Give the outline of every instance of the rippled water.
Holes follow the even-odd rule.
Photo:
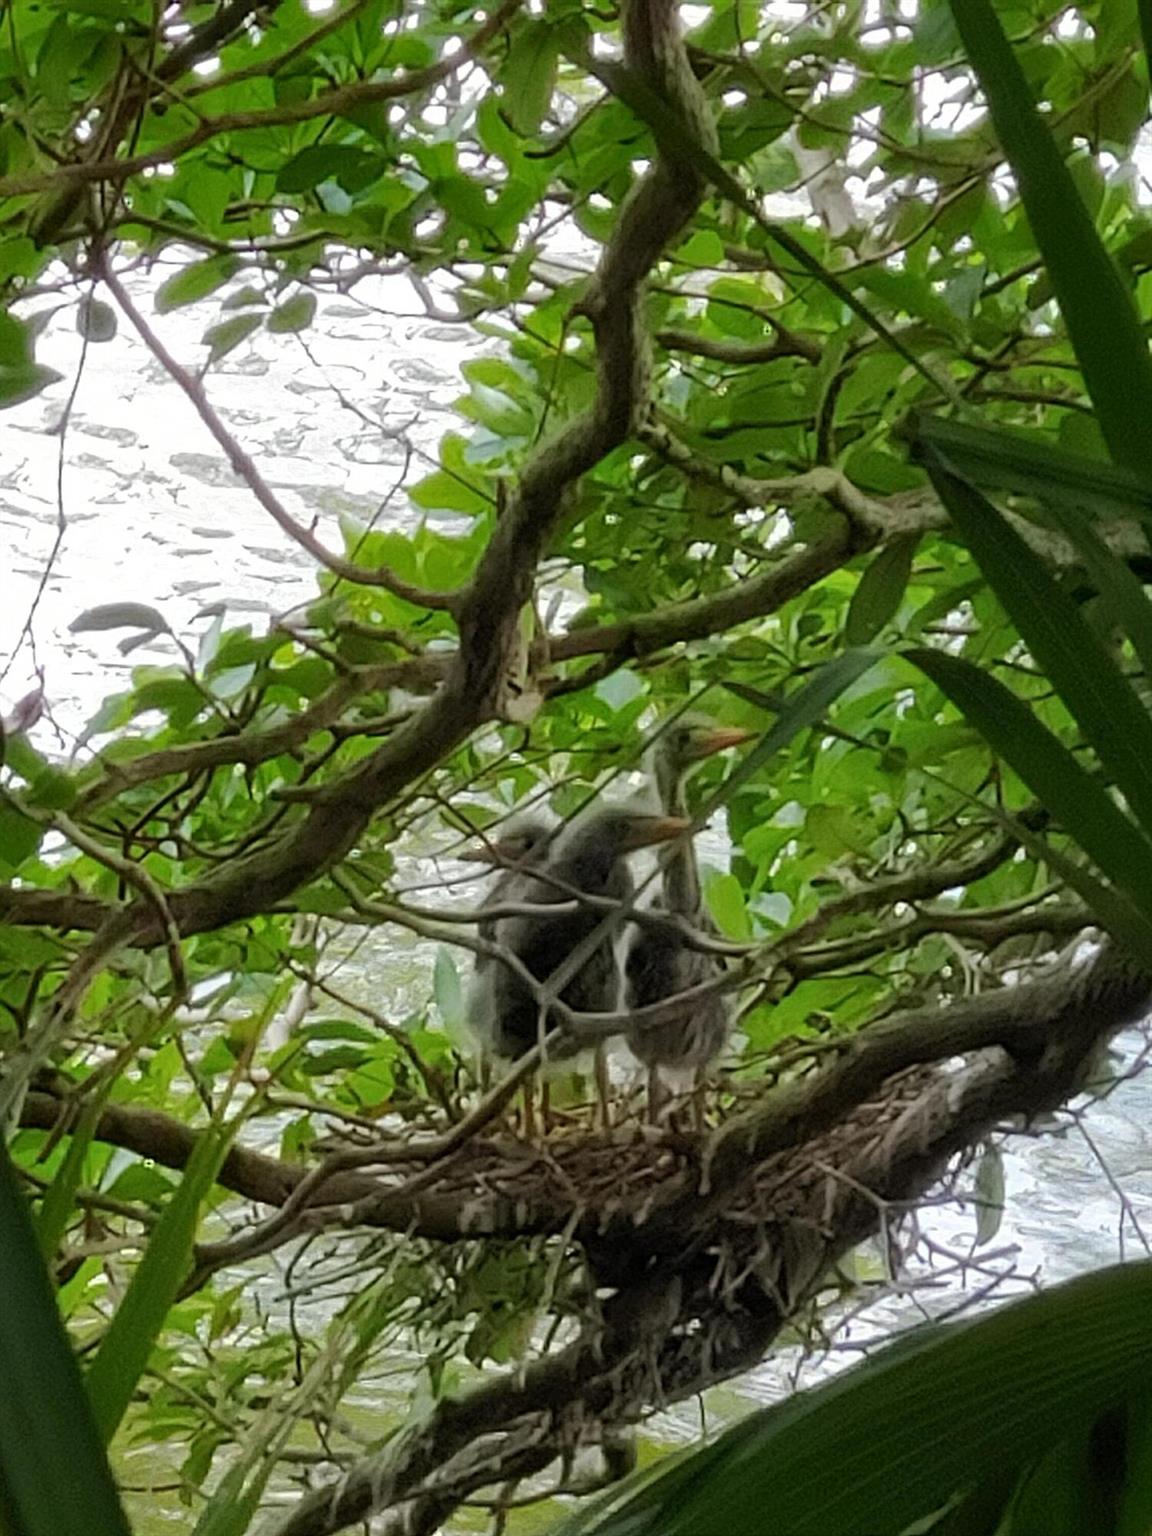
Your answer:
[[[65,533],[33,627],[58,736],[41,726],[44,745],[65,750],[105,694],[121,686],[140,661],[172,662],[175,652],[161,640],[124,658],[115,648],[120,634],[69,634],[69,622],[95,604],[131,599],[158,606],[174,629],[194,642],[210,606],[224,603],[232,618],[283,611],[314,595],[311,562],[261,513],[183,397],[140,343],[121,334],[112,343],[89,348],[63,440],[57,426],[83,351],[70,308],[52,318],[38,355],[65,376],[48,394],[0,416],[0,520],[11,551],[0,603],[0,656],[13,649],[56,535],[58,470],[62,475]],[[458,368],[482,346],[468,329],[421,319],[412,290],[399,278],[362,287],[366,307],[344,297],[321,303],[315,329],[305,339],[256,337],[212,372],[212,401],[293,513],[338,549],[337,515],[375,516],[405,463],[404,431],[415,452],[408,479],[426,474],[442,430],[457,423],[450,406],[462,390]],[[1082,1128],[1070,1122],[1060,1135],[1016,1141],[1006,1157],[1007,1212],[990,1246],[1000,1270],[1015,1273],[1000,1293],[1020,1291],[1035,1277],[1051,1282],[1143,1251],[1142,1231],[1152,1233],[1149,1081],[1138,1076],[1086,1111]],[[649,1433],[667,1442],[689,1441],[750,1405],[782,1396],[801,1362],[787,1351],[739,1382],[654,1419]],[[847,1361],[879,1328],[956,1308],[966,1293],[957,1275],[938,1257],[942,1283],[910,1298],[885,1298],[843,1331],[832,1354],[799,1369],[803,1381]],[[373,989],[378,1006],[399,1017],[429,991],[432,947],[391,933],[372,953]],[[167,343],[188,366],[203,359],[198,337],[217,316],[213,306],[198,306],[154,321]],[[922,1230],[956,1252],[967,1251],[976,1227],[971,1211],[936,1207],[922,1216]],[[149,1501],[140,1536],[187,1529],[187,1512]],[[6,707],[32,682],[34,656],[25,645],[0,691]],[[393,495],[376,525],[411,527],[404,496]],[[157,1471],[149,1455],[146,1472],[133,1454],[128,1472],[145,1482]],[[1130,1059],[1141,1043],[1133,1031],[1122,1042]]]

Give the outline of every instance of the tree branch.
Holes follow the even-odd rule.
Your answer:
[[[156,149],[135,155],[63,164],[50,173],[0,177],[0,199],[106,181],[117,183],[148,168],[178,161],[180,157],[221,134],[297,124],[320,118],[348,116],[363,107],[421,93],[445,80],[474,58],[496,37],[519,8],[521,0],[504,0],[464,45],[436,63],[419,70],[405,71],[390,80],[354,82],[325,92],[305,102],[287,103],[261,111],[229,113],[202,119],[196,128]]]

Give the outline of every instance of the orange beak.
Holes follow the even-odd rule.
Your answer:
[[[714,754],[740,745],[755,738],[758,733],[751,730],[736,728],[716,728],[714,729],[702,729],[693,733],[693,737],[686,757],[691,761],[701,760]]]
[[[668,841],[688,831],[693,826],[689,819],[678,817],[638,814],[633,819],[624,840],[625,851],[631,851]]]

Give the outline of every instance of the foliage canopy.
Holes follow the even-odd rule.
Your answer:
[[[594,1449],[608,1481],[628,1466],[625,1429],[648,1410],[755,1364],[784,1324],[821,1300],[829,1267],[1007,1119],[1064,1103],[1100,1041],[1140,1010],[1152,984],[1136,962],[1031,978],[1053,949],[1101,920],[1145,962],[1152,951],[1147,614],[1152,223],[1131,158],[1150,111],[1138,7],[1128,0],[686,7],[641,0],[602,10],[563,0],[472,13],[458,4],[233,0],[159,8],[134,0],[8,0],[0,43],[0,404],[58,400],[67,452],[68,385],[36,358],[45,326],[76,325],[89,369],[123,326],[167,373],[264,513],[316,564],[316,600],[266,625],[216,621],[194,653],[158,610],[134,601],[88,611],[75,630],[123,629],[169,654],[105,702],[64,761],[33,732],[38,696],[7,717],[0,805],[0,1105],[104,1440],[171,1441],[197,1536],[253,1530],[267,1488],[302,1490],[266,1526],[280,1536],[341,1530],[381,1509],[384,1531],[433,1532],[469,1498],[552,1469],[549,1487],[588,1489],[576,1456]],[[462,961],[477,941],[458,892],[421,899],[397,874],[411,855],[448,854],[534,796],[565,816],[640,759],[654,721],[694,703],[762,738],[738,764],[708,763],[693,784],[696,805],[723,813],[734,859],[704,882],[742,1013],[708,1148],[577,1126],[531,1158],[495,1133],[461,1049]],[[310,519],[268,481],[213,395],[213,377],[251,349],[305,345],[334,300],[372,305],[380,276],[403,276],[428,317],[477,340],[435,465],[410,454],[401,510],[382,483],[375,516]],[[401,929],[439,945],[428,1006],[397,1019],[373,975],[339,973],[358,946],[382,969]],[[206,321],[197,353],[174,357],[165,321],[192,304]],[[369,1387],[386,1399],[390,1440],[373,1450],[353,1411]],[[414,1394],[379,1387],[399,1350],[423,1354]],[[386,430],[388,378],[377,398],[347,402]],[[481,1378],[474,1369],[524,1358],[522,1371]],[[253,1275],[282,1280],[271,1310]]]

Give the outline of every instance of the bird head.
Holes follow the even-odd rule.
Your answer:
[[[461,861],[482,863],[495,866],[517,865],[528,859],[546,844],[553,829],[543,820],[527,819],[505,827],[496,835],[486,837],[484,841],[466,849],[458,855]]]
[[[718,752],[738,746],[754,738],[757,732],[744,729],[718,726],[715,722],[697,715],[685,714],[672,723],[662,735],[657,745],[683,767],[702,761]]]
[[[622,853],[627,853],[668,841],[690,830],[692,823],[687,818],[655,814],[626,807],[602,812],[598,820],[606,838],[611,838]]]

